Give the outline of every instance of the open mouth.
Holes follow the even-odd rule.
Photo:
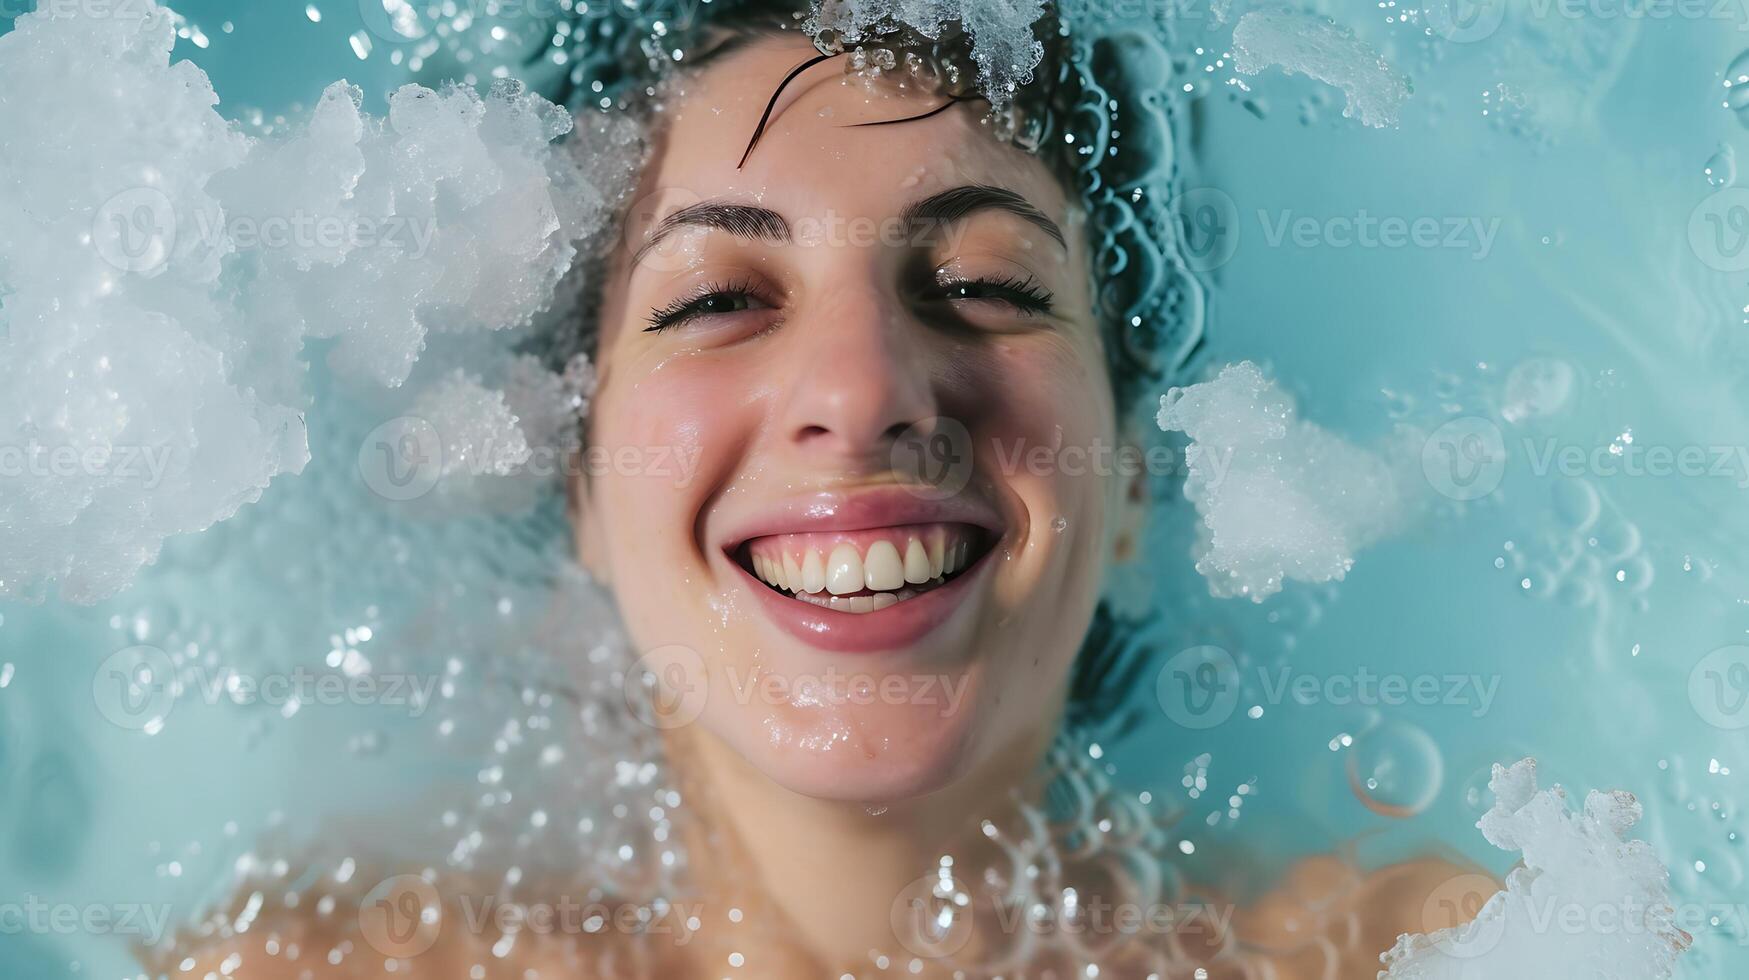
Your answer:
[[[975,525],[954,522],[900,525],[859,530],[774,534],[748,539],[734,553],[735,560],[759,581],[781,595],[835,611],[858,614],[875,612],[908,601],[945,585],[973,568],[992,548],[991,532]]]

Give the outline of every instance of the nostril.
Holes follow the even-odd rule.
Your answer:
[[[817,425],[805,425],[797,433],[797,437],[798,441],[811,441],[827,435],[831,432],[829,429],[823,426]]]
[[[917,422],[897,422],[889,426],[885,433],[886,439],[897,442],[922,423]]]

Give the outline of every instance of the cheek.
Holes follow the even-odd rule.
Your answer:
[[[988,406],[983,418],[999,477],[1024,497],[1038,526],[1031,529],[1034,536],[1049,532],[1063,537],[1069,526],[1050,527],[1058,516],[1072,522],[1101,516],[1114,451],[1115,425],[1110,395],[1097,348],[1083,342],[1051,338],[1047,344],[1003,346],[992,352],[991,363],[980,367],[977,374],[986,379],[977,386]],[[1094,528],[1076,527],[1072,540],[1084,539]]]
[[[596,442],[587,462],[600,490],[605,516],[603,531],[613,543],[616,579],[657,569],[665,573],[690,570],[703,558],[695,531],[696,515],[712,487],[720,484],[746,434],[745,389],[727,383],[721,372],[705,372],[697,361],[677,358],[638,372],[636,382],[616,387],[610,380],[596,398]]]
[[[1030,338],[992,348],[966,377],[967,409],[978,421],[973,439],[985,456],[981,465],[1025,526],[1005,541],[1004,568],[996,583],[998,605],[1009,613],[1004,622],[1032,638],[1053,637],[1047,648],[1062,650],[1065,660],[1077,646],[1073,611],[1091,607],[1102,577],[1109,491],[1115,476],[1115,422],[1108,384],[1098,346],[1073,337]]]

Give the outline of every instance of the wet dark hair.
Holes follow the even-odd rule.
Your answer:
[[[1202,346],[1203,288],[1179,252],[1180,230],[1172,208],[1186,123],[1169,90],[1176,72],[1160,41],[1166,25],[1083,34],[1059,18],[1054,2],[1033,30],[1044,54],[1033,74],[1011,97],[1024,147],[1037,155],[1085,212],[1095,313],[1106,351],[1108,376],[1120,419],[1132,418],[1148,394],[1158,394],[1182,372]],[[641,18],[605,17],[577,21],[572,30],[574,68],[554,99],[579,111],[630,113],[648,123],[666,76],[699,69],[763,35],[800,31],[808,0],[709,0],[686,11],[641,7]],[[1149,661],[1149,619],[1122,616],[1102,598],[1074,668],[1067,707],[1069,724],[1119,733],[1130,726],[1125,707]],[[580,258],[574,321],[556,353],[593,352],[598,336],[599,285],[618,236],[606,235]],[[923,116],[982,96],[965,86],[945,92],[943,104]],[[825,52],[791,73],[770,97],[767,114],[782,90],[802,69],[834,55]],[[742,154],[754,152],[763,131],[763,119]],[[894,24],[893,34],[914,43],[917,36]]]

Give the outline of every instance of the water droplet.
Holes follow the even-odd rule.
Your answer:
[[[1061,533],[1067,529],[1068,525],[1066,518],[1059,516],[1053,520],[1051,525],[1054,531]]]
[[[1727,91],[1726,105],[1737,114],[1740,122],[1749,128],[1749,50],[1745,50],[1726,69],[1724,83]]]
[[[1736,179],[1736,167],[1733,148],[1727,144],[1721,144],[1720,148],[1705,164],[1704,175],[1709,186],[1716,187],[1727,187],[1733,185]]]
[[[1436,743],[1424,730],[1408,722],[1388,720],[1359,735],[1348,755],[1347,768],[1351,788],[1361,802],[1374,812],[1393,817],[1410,817],[1425,810],[1437,796],[1443,781],[1443,757]]]

